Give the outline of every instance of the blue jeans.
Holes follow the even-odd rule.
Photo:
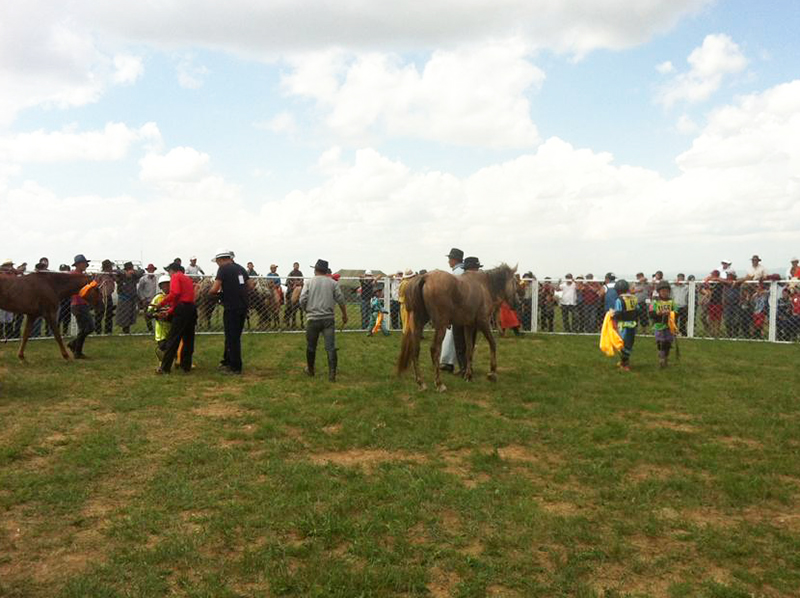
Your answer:
[[[633,349],[636,333],[636,327],[622,327],[620,330],[620,335],[623,341],[623,347],[621,351],[621,359],[624,364],[628,363]]]

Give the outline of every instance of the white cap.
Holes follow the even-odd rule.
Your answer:
[[[728,259],[725,259],[721,260],[721,263],[725,263],[731,265],[732,263],[732,261]]]
[[[192,260],[197,260],[197,256],[196,255],[192,255],[190,258],[190,262]]]
[[[236,256],[233,251],[225,249],[218,249],[216,253],[215,258],[211,261],[215,262],[217,259],[224,258],[232,258]]]
[[[373,275],[373,274],[372,270],[366,270],[365,272],[365,276],[369,276]]]
[[[167,274],[162,274],[159,278],[157,284],[159,285],[163,283],[168,283],[171,281],[171,277]]]

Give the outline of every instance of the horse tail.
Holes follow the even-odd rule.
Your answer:
[[[420,340],[417,336],[415,322],[417,318],[424,323],[427,316],[424,303],[423,288],[425,281],[425,276],[418,276],[407,282],[403,290],[404,305],[408,313],[407,321],[401,344],[401,350],[398,361],[397,371],[398,375],[407,370],[412,360],[418,353]]]

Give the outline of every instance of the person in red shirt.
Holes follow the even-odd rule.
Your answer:
[[[160,305],[167,308],[172,318],[170,332],[166,342],[164,353],[160,367],[155,372],[159,374],[170,374],[173,362],[182,343],[180,366],[186,373],[191,372],[194,346],[195,329],[197,321],[197,311],[195,303],[194,285],[191,279],[184,274],[184,268],[179,264],[174,262],[165,268],[170,275],[170,292]]]

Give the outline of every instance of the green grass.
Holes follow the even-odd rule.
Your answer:
[[[400,338],[339,334],[341,371],[338,383],[303,377],[304,345],[300,335],[260,335],[244,337],[245,376],[226,378],[213,369],[223,348],[221,336],[200,336],[194,373],[156,377],[152,341],[145,338],[89,338],[86,349],[91,361],[62,363],[52,340],[31,343],[26,364],[16,363],[10,343],[0,351],[0,596],[120,597],[125,596],[706,596],[794,596],[800,592],[800,424],[798,346],[685,340],[680,364],[659,371],[653,339],[638,339],[631,373],[622,373],[596,349],[596,337],[531,336],[499,340],[499,382],[486,381],[487,347],[479,341],[476,379],[472,384],[447,376],[448,393],[418,392],[410,375],[399,379],[392,373]]]

